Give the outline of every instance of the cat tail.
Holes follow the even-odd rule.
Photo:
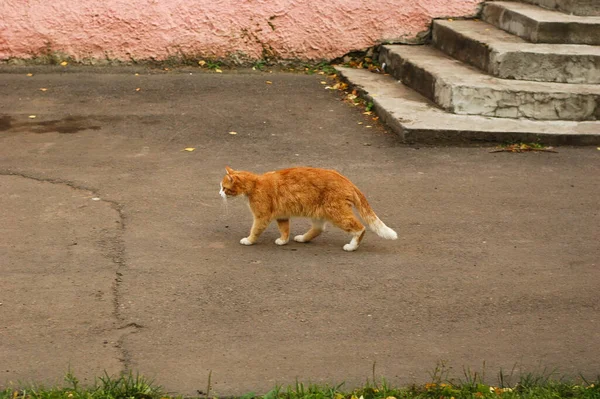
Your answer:
[[[354,204],[364,222],[368,225],[370,229],[382,238],[394,240],[398,237],[395,231],[384,224],[377,216],[369,204],[366,198],[358,188],[355,188],[355,199]]]

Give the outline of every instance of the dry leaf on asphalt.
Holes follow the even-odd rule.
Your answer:
[[[206,61],[200,60],[202,61],[198,61],[198,63],[201,67],[205,65],[206,63]]]
[[[232,135],[237,135],[237,132],[233,131],[230,131],[229,134]]]
[[[67,66],[68,64],[68,62],[64,61],[59,64],[62,66]]]
[[[320,82],[322,85],[326,85],[328,83],[326,81],[322,81]]]
[[[136,88],[135,91],[139,91],[142,89],[140,88]]]
[[[45,88],[40,88],[39,90],[43,92],[47,91],[49,89]]]
[[[272,81],[268,81],[267,79],[266,84],[272,84]]]
[[[189,147],[182,150],[183,151],[191,152],[195,150],[195,148],[193,147]]]
[[[30,77],[34,75],[32,73],[28,73],[27,76]]]
[[[217,68],[216,70],[215,68],[215,72],[219,73],[223,73],[221,72],[223,71]]]
[[[551,147],[546,147],[538,144],[516,143],[491,150],[490,153],[505,152],[519,153],[526,152],[545,152],[558,153]]]
[[[36,115],[29,115],[30,120],[31,119],[35,119],[36,117]]]

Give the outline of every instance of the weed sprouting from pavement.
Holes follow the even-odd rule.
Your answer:
[[[421,385],[414,384],[403,387],[393,387],[384,379],[377,383],[375,373],[375,363],[373,363],[372,377],[363,386],[350,390],[342,389],[345,384],[333,385],[306,384],[299,381],[288,387],[276,386],[262,396],[252,392],[243,395],[229,398],[250,399],[438,399],[481,399],[522,399],[570,398],[577,399],[600,399],[600,375],[593,381],[581,377],[576,381],[569,381],[545,370],[540,373],[527,373],[520,375],[516,384],[512,384],[515,368],[507,375],[500,371],[498,378],[499,386],[487,383],[485,379],[485,369],[481,372],[474,371],[467,367],[463,369],[464,379],[455,381],[448,377],[452,369],[444,362],[439,362],[430,374],[431,382]],[[35,385],[0,388],[0,399],[183,399],[183,397],[168,395],[152,380],[131,372],[113,378],[107,374],[95,379],[94,385],[87,387],[82,386],[70,369],[65,376],[66,387],[45,388]],[[199,392],[198,398],[219,398],[211,394],[211,371],[206,394]]]
[[[138,374],[129,373],[116,377],[112,377],[105,373],[104,376],[96,378],[94,385],[87,387],[82,387],[79,381],[69,369],[65,376],[66,387],[60,387],[46,388],[38,385],[20,386],[16,388],[6,388],[0,391],[0,399],[158,399],[163,397],[162,388],[154,383],[154,381]]]

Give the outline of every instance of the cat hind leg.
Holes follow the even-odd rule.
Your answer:
[[[351,234],[352,236],[350,243],[344,245],[343,248],[346,251],[355,251],[358,247],[364,236],[366,229],[362,224],[354,215],[351,210],[346,213],[341,215],[337,219],[332,221],[335,224],[343,230]]]
[[[353,232],[352,235],[353,236],[350,242],[350,243],[344,245],[343,248],[346,251],[350,251],[348,252],[354,251],[357,249],[360,243],[361,242],[366,230],[364,227],[362,230],[357,232]]]
[[[310,230],[304,234],[295,236],[294,240],[298,242],[308,242],[320,235],[324,231],[325,227],[325,221],[321,219],[312,219],[312,226]]]

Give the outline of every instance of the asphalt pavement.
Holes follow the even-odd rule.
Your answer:
[[[262,392],[299,381],[357,386],[375,373],[393,384],[425,383],[438,361],[446,360],[452,375],[462,376],[462,368],[484,369],[491,378],[501,369],[522,372],[550,370],[565,376],[596,376],[600,368],[600,178],[600,151],[595,147],[556,147],[557,153],[490,153],[490,147],[422,147],[405,145],[370,116],[340,100],[339,93],[325,89],[326,76],[248,70],[205,74],[196,69],[163,71],[138,68],[68,67],[2,67],[0,80],[0,388],[17,382],[60,383],[69,368],[86,384],[103,373],[141,372],[171,392],[193,395],[206,391],[209,372],[214,396]],[[254,247],[239,245],[251,226],[251,215],[243,199],[222,202],[217,191],[226,167],[262,172],[298,165],[333,168],[347,176],[365,193],[377,215],[400,235],[398,241],[385,241],[369,231],[356,253],[342,251],[347,235],[332,227],[310,244],[275,245],[277,227],[272,224]],[[303,233],[309,221],[293,219],[292,235]]]

